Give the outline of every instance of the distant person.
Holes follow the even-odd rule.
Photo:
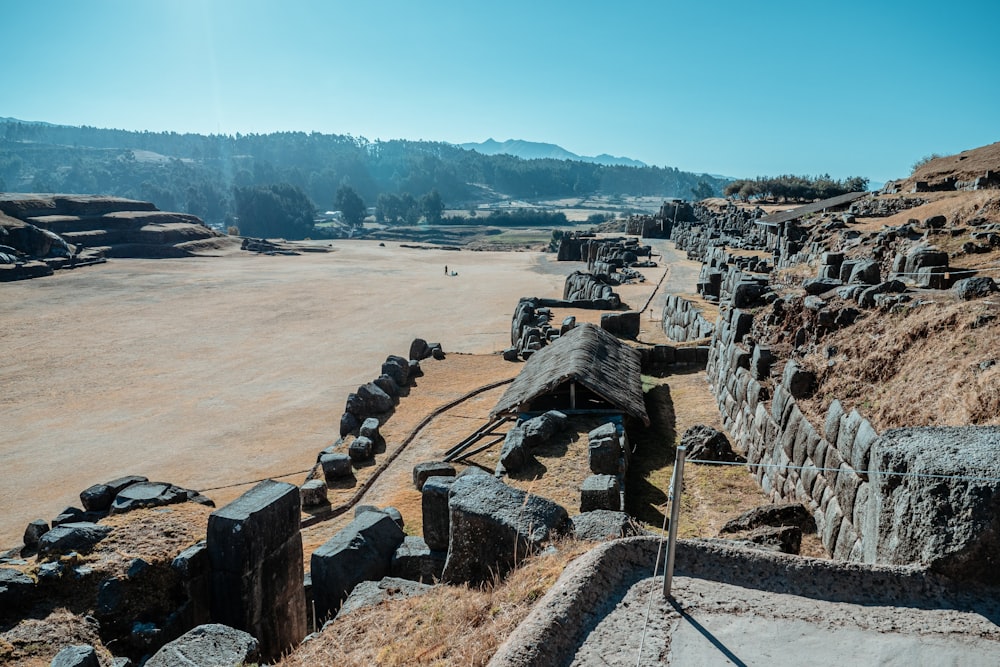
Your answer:
[[[448,275],[448,269],[447,265],[445,265],[444,270],[445,275]]]

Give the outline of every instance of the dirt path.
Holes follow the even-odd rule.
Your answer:
[[[406,354],[414,336],[443,343],[447,352],[491,353],[509,344],[509,319],[520,295],[561,293],[566,267],[555,263],[553,255],[403,249],[392,243],[335,242],[335,252],[294,257],[245,255],[208,259],[162,260],[114,260],[108,264],[0,286],[0,423],[5,431],[0,447],[0,545],[17,544],[28,520],[52,517],[67,505],[79,505],[79,490],[124,474],[140,474],[199,490],[288,472],[297,484],[319,450],[337,438],[337,423],[348,392],[377,375],[386,354]],[[208,494],[221,505],[245,490],[237,488]],[[444,276],[445,263],[459,276]]]

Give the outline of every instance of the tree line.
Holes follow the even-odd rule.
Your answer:
[[[526,160],[507,155],[487,156],[446,143],[401,140],[373,141],[348,135],[295,132],[263,134],[210,135],[146,132],[0,121],[0,190],[108,194],[152,201],[158,208],[196,214],[211,223],[230,224],[238,217],[237,193],[281,183],[300,189],[319,211],[338,209],[338,193],[347,186],[364,202],[375,203],[376,215],[392,221],[434,220],[446,200],[459,209],[503,195],[520,199],[554,198],[605,193],[643,196],[686,197],[692,188],[708,186],[715,195],[721,192],[727,180],[670,168],[611,166],[567,160]]]
[[[783,175],[775,177],[761,176],[751,179],[742,179],[731,181],[722,189],[725,197],[736,197],[744,201],[755,199],[790,201],[810,201],[834,197],[852,192],[866,191],[868,187],[868,179],[861,177],[850,177],[842,181],[833,179],[828,173],[817,177],[789,175]]]

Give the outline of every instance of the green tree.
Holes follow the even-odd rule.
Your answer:
[[[440,194],[436,189],[432,189],[431,191],[422,197],[420,203],[422,212],[429,223],[435,224],[440,223],[445,206]]]
[[[849,177],[845,182],[844,187],[850,192],[863,192],[868,190],[869,183],[869,179],[859,176],[854,177]]]
[[[345,221],[353,227],[357,227],[361,226],[367,211],[365,203],[355,190],[350,185],[341,185],[337,191],[335,199],[335,204],[338,210],[340,210]]]
[[[699,180],[696,186],[691,188],[691,192],[695,201],[706,199],[713,197],[715,193],[711,185],[704,180]]]
[[[279,184],[238,187],[234,190],[234,196],[239,229],[242,234],[248,236],[272,238],[302,239],[313,234],[315,214],[315,207],[303,190],[297,186],[284,183]]]
[[[389,193],[383,193],[378,196],[375,209],[376,220],[381,223],[395,224],[404,216],[403,204],[401,198],[397,195]]]

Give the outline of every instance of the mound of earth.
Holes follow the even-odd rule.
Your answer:
[[[900,192],[910,192],[916,190],[944,190],[997,188],[1000,184],[1000,142],[965,151],[955,155],[936,157],[919,166],[907,179],[897,182]]]

